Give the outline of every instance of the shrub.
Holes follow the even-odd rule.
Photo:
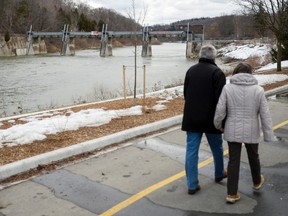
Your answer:
[[[5,42],[8,42],[10,39],[10,33],[7,31],[5,34],[4,39],[5,37]]]
[[[288,41],[287,39],[283,41],[282,46],[282,56],[281,61],[286,60],[288,60]],[[276,49],[272,49],[270,53],[272,57],[273,62],[277,62],[277,51]]]

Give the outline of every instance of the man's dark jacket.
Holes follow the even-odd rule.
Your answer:
[[[182,130],[192,132],[218,133],[222,133],[215,128],[213,122],[215,111],[217,104],[219,98],[223,87],[226,83],[226,79],[224,74],[221,69],[217,67],[213,60],[206,59],[204,58],[200,58],[198,63],[190,68],[187,72],[185,77],[184,86],[184,100],[185,98],[184,112],[182,124]]]

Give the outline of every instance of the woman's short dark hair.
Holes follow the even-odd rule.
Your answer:
[[[252,66],[250,64],[244,63],[239,63],[235,68],[232,74],[233,75],[240,73],[245,73],[252,74]]]

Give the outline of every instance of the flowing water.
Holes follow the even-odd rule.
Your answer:
[[[113,56],[102,58],[99,55],[99,50],[92,50],[76,51],[76,56],[61,56],[57,54],[18,57],[0,58],[0,116],[7,116],[15,114],[23,113],[62,106],[71,105],[76,103],[93,101],[98,98],[114,95],[123,96],[123,65],[127,66],[126,69],[126,84],[128,92],[133,90],[134,80],[134,47],[126,47],[122,48],[113,48]],[[165,44],[152,46],[152,51],[153,57],[141,58],[141,46],[137,50],[137,89],[140,93],[143,89],[143,65],[146,65],[146,87],[147,91],[157,90],[167,85],[177,82],[183,82],[187,70],[191,65],[195,64],[197,60],[187,59],[185,56],[186,43],[163,43]]]
[[[0,117],[58,107],[71,105],[79,103],[96,101],[100,99],[106,99],[114,97],[123,97],[123,65],[126,65],[126,90],[132,94],[134,83],[134,47],[125,47],[121,48],[113,48],[113,56],[103,58],[99,56],[99,49],[93,50],[76,51],[76,56],[62,56],[58,53],[45,55],[17,57],[0,57]],[[141,57],[141,46],[137,50],[137,93],[143,92],[143,65],[146,65],[146,92],[162,89],[168,85],[178,83],[183,83],[186,71],[190,66],[195,64],[198,60],[185,58],[186,43],[163,43],[165,44],[152,46],[152,57]],[[232,69],[216,61],[224,72]],[[287,97],[283,99],[287,103]]]

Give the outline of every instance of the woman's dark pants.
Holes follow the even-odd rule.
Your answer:
[[[236,195],[238,190],[239,175],[240,163],[241,155],[242,143],[232,142],[228,142],[229,150],[228,174],[228,181],[227,183],[228,195]],[[253,183],[254,184],[259,184],[261,180],[261,172],[259,156],[258,152],[258,148],[259,144],[249,144],[245,143],[245,145],[247,152],[250,167]]]

